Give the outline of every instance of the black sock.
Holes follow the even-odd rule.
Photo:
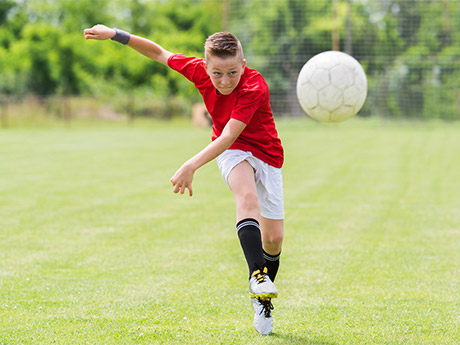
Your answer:
[[[268,270],[268,274],[272,282],[276,281],[275,280],[276,274],[277,274],[280,262],[279,259],[280,259],[281,251],[279,254],[275,255],[271,255],[263,251],[263,255],[265,260],[265,266],[266,266]]]
[[[262,246],[261,235],[258,221],[251,218],[247,218],[242,220],[237,223],[237,230],[240,243],[248,265],[250,275],[256,270],[260,269],[261,270],[264,268],[265,260],[263,256],[263,251]]]

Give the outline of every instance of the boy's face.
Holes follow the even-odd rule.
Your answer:
[[[234,57],[223,58],[217,57],[208,57],[206,61],[207,74],[209,75],[212,82],[214,86],[221,94],[226,95],[231,94],[238,84],[244,71],[245,64],[246,64],[245,60],[242,61],[240,57],[236,56]]]

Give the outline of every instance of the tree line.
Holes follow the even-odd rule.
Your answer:
[[[460,119],[460,0],[238,0],[170,0],[166,1],[118,0],[55,0],[49,1],[31,0],[27,1],[3,0],[0,4],[0,94],[23,96],[31,94],[40,96],[61,95],[93,95],[142,94],[156,100],[175,98],[197,101],[200,97],[189,82],[176,73],[114,42],[99,42],[85,41],[82,35],[83,29],[98,23],[120,28],[151,39],[173,52],[203,57],[203,42],[208,35],[224,29],[235,32],[242,41],[248,65],[260,70],[269,84],[276,113],[296,115],[299,111],[295,101],[295,83],[298,71],[309,58],[322,51],[334,48],[349,52],[361,62],[368,76],[369,94],[362,114],[398,117]]]

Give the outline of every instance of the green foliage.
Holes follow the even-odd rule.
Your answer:
[[[8,19],[8,14],[15,5],[15,2],[12,0],[5,0],[0,3],[0,25],[4,25],[7,23]]]
[[[331,49],[331,32],[338,28],[340,48],[351,45],[353,54],[365,68],[370,86],[368,99],[361,113],[366,116],[377,115],[392,117],[459,119],[460,89],[458,56],[460,43],[460,2],[456,0],[433,1],[429,0],[337,0],[336,17],[332,16],[333,4],[331,0],[306,1],[302,0],[228,0],[230,30],[236,33],[242,42],[249,66],[259,69],[269,84],[275,113],[298,115],[302,114],[296,100],[295,87],[298,71],[309,58],[322,51]],[[221,30],[222,0],[172,0],[166,1],[116,0],[53,0],[45,1],[35,0],[23,1],[5,0],[0,3],[0,93],[23,95],[31,94],[44,95],[64,94],[81,95],[104,95],[124,92],[135,89],[142,90],[156,98],[184,97],[193,102],[200,98],[190,83],[178,74],[114,42],[84,41],[81,30],[98,23],[121,28],[155,41],[170,51],[203,57],[203,43],[207,36]]]
[[[6,22],[0,28],[0,93],[33,94],[41,95],[64,94],[101,95],[118,90],[130,90],[134,88],[148,89],[158,97],[181,95],[195,99],[198,97],[191,84],[172,71],[114,42],[104,42],[84,41],[82,33],[83,29],[99,23],[122,28],[155,40],[169,50],[186,54],[202,56],[203,43],[206,37],[219,29],[220,19],[215,17],[215,13],[220,11],[220,5],[214,1],[188,1],[148,2],[121,0],[115,2],[106,0],[90,0],[75,1],[69,0],[37,1],[31,0],[27,4],[11,1],[7,1],[0,6],[0,23]],[[18,32],[18,22],[23,24]]]

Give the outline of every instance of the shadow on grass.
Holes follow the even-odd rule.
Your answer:
[[[309,339],[305,337],[293,335],[280,334],[276,333],[271,333],[269,338],[273,338],[278,339],[282,341],[282,344],[291,345],[335,345],[335,343],[320,341]]]

